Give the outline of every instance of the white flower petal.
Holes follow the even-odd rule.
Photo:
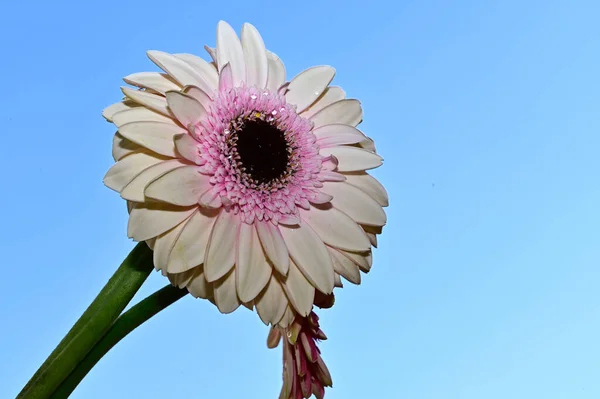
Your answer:
[[[190,206],[198,203],[200,196],[212,187],[207,176],[203,175],[198,171],[198,167],[194,165],[189,165],[172,170],[160,176],[148,184],[145,189],[144,194],[149,198],[181,206]]]
[[[357,147],[343,146],[338,146],[336,147],[332,147],[322,148],[319,153],[325,157],[332,155],[337,158],[339,163],[337,169],[338,172],[347,172],[362,171],[376,168],[382,165],[382,158],[378,155],[366,150]]]
[[[222,210],[219,215],[213,227],[207,251],[205,257],[205,276],[208,282],[212,282],[217,280],[225,275],[233,267],[235,260],[235,250],[239,225],[240,224],[239,217],[232,212]],[[235,289],[235,280],[234,282],[234,291]]]
[[[171,159],[153,165],[145,169],[131,180],[121,191],[121,197],[127,200],[137,202],[144,202],[146,199],[144,193],[145,187],[152,181],[172,170],[187,165],[176,159]]]
[[[167,276],[172,285],[176,286],[179,288],[186,288],[188,284],[190,284],[191,280],[198,274],[198,270],[194,269],[181,273],[175,274],[167,274]],[[196,268],[201,270],[201,268]]]
[[[345,99],[346,94],[345,91],[338,86],[329,86],[323,93],[309,108],[304,111],[301,116],[309,119],[318,112],[329,105],[341,100]]]
[[[277,271],[283,276],[287,275],[289,267],[289,256],[286,244],[278,227],[267,221],[260,221],[256,220],[255,223],[259,238],[266,255]]]
[[[268,76],[266,85],[267,89],[274,93],[285,83],[286,70],[284,65],[280,58],[275,54],[267,50],[268,68]]]
[[[172,158],[176,157],[174,142],[174,135],[188,132],[173,123],[168,123],[145,121],[141,122],[135,122],[127,123],[119,127],[119,133],[124,137],[146,148],[159,154],[167,156]]]
[[[385,225],[386,221],[386,215],[382,207],[370,196],[358,188],[344,182],[324,182],[322,191],[333,196],[331,203],[334,207],[345,213],[358,223],[366,225],[381,226]]]
[[[377,248],[377,235],[373,233],[367,232],[366,233],[366,234],[370,241],[372,246],[376,248]]]
[[[287,306],[286,310],[282,318],[278,323],[278,326],[282,328],[287,328],[295,319],[296,315],[290,306]]]
[[[145,107],[140,106],[128,109],[114,114],[112,118],[114,124],[118,127],[128,123],[135,122],[151,121],[155,122],[168,123],[172,124],[175,122],[169,117],[165,116],[150,109]]]
[[[182,86],[192,85],[197,86],[202,88],[207,86],[205,79],[200,72],[199,72],[189,64],[181,59],[171,54],[165,52],[152,50],[147,52],[148,57],[158,66],[166,72],[177,82]]]
[[[360,146],[367,150],[372,152],[376,152],[376,150],[374,142],[371,138],[367,137],[366,138],[366,139],[358,143]]]
[[[280,321],[288,305],[288,301],[285,295],[281,284],[276,277],[272,275],[266,289],[261,293],[255,301],[257,312],[263,323],[275,325]]]
[[[216,48],[212,48],[206,45],[205,44],[204,48],[207,52],[213,61],[212,64],[216,66],[215,64],[217,63]]]
[[[246,223],[241,223],[238,237],[237,256],[235,271],[236,275],[236,283],[238,296],[241,301],[246,303],[254,300],[267,284],[270,278],[272,270],[268,263],[262,248],[260,240],[254,226]]]
[[[263,40],[258,31],[254,26],[248,23],[245,23],[242,28],[241,35],[241,40],[246,66],[246,83],[250,86],[255,86],[259,88],[263,88],[266,87],[268,72],[268,64],[265,45]]]
[[[186,86],[183,90],[183,92],[189,95],[194,98],[201,103],[205,110],[209,110],[212,101],[208,93],[201,89],[196,86]]]
[[[197,125],[202,119],[206,117],[207,113],[205,109],[200,102],[199,102],[191,96],[177,91],[170,91],[165,94],[169,108],[182,125],[187,128],[190,125]]]
[[[358,253],[340,250],[338,251],[353,262],[358,266],[360,270],[366,273],[370,272],[371,266],[371,253]]]
[[[310,226],[306,224],[301,224],[294,227],[290,227],[281,225],[280,229],[289,251],[291,257],[310,282],[320,291],[326,294],[332,293],[333,287],[333,266],[329,255],[323,242]]]
[[[174,54],[176,57],[182,59],[194,68],[195,68],[202,78],[205,85],[199,87],[203,90],[209,95],[218,88],[218,74],[216,70],[210,63],[199,57],[195,55],[183,53],[178,54]]]
[[[207,282],[205,278],[204,273],[201,267],[198,267],[201,271],[194,276],[187,285],[187,288],[191,295],[197,298],[208,299],[214,297],[213,289],[212,285]]]
[[[107,172],[103,180],[104,184],[108,187],[120,193],[122,189],[140,173],[151,166],[164,161],[164,158],[159,158],[151,154],[144,152],[137,152],[126,157],[114,164]]]
[[[325,125],[313,130],[313,133],[317,139],[316,143],[321,148],[337,146],[347,144],[355,144],[365,139],[364,134],[354,127],[342,124],[334,124],[330,125]]]
[[[208,210],[200,207],[198,211],[193,215],[186,224],[181,233],[175,242],[169,257],[167,269],[168,273],[180,273],[195,267],[203,263],[211,232],[217,216],[218,212],[214,210]]]
[[[290,266],[288,275],[283,284],[284,290],[290,302],[298,313],[302,316],[306,317],[311,312],[315,293],[315,288],[306,278],[299,268],[294,262],[290,262]],[[331,278],[333,287],[333,268]],[[328,254],[327,257],[331,260]]]
[[[343,288],[343,283],[339,274],[337,273],[335,273],[334,276],[334,283],[335,287],[342,288]]]
[[[122,159],[126,156],[131,154],[135,152],[142,152],[145,150],[141,146],[125,138],[117,132],[113,137],[112,154],[114,160],[118,161]]]
[[[113,115],[119,112],[137,107],[140,105],[134,103],[130,100],[125,100],[120,102],[113,104],[107,107],[102,111],[102,115],[108,122],[112,122]]]
[[[236,291],[235,273],[232,270],[227,276],[218,281],[214,285],[214,295],[215,303],[221,313],[227,314],[236,310],[241,304],[237,296]]]
[[[136,90],[126,87],[121,87],[122,92],[130,99],[137,103],[166,116],[171,116],[167,106],[166,98],[162,96],[144,91]]]
[[[307,108],[318,99],[333,79],[335,75],[335,69],[329,66],[316,66],[303,71],[291,80],[286,95],[286,101],[291,104],[297,105],[298,114]]]
[[[219,77],[219,90],[221,91],[225,91],[229,89],[234,87],[233,77],[232,73],[231,64],[228,63],[224,65],[224,66],[220,72]]]
[[[231,66],[231,69],[234,86],[238,86],[245,80],[246,74],[246,69],[243,49],[240,41],[236,33],[231,26],[224,21],[219,21],[217,29],[217,58],[219,68],[223,68],[228,62]]]
[[[332,257],[334,270],[350,282],[357,285],[361,283],[361,278],[360,271],[357,265],[351,260],[336,250],[332,248],[328,248],[329,251]]]
[[[176,241],[184,227],[190,219],[188,219],[166,232],[160,235],[156,238],[153,253],[153,259],[155,267],[159,270],[166,272],[170,253]]]
[[[328,206],[318,207],[314,206],[308,211],[300,209],[300,215],[303,221],[312,227],[325,244],[346,250],[355,251],[366,251],[370,249],[370,243],[362,228],[352,219],[344,213],[330,205]]]
[[[354,99],[345,99],[333,103],[327,106],[310,118],[314,124],[314,128],[317,128],[321,126],[332,124],[346,124],[352,126],[357,126],[362,120],[362,114],[363,116],[361,105],[359,101]]]
[[[163,94],[167,91],[174,90],[178,91],[182,88],[168,76],[170,75],[155,72],[143,72],[139,73],[135,73],[127,76],[122,79],[128,84],[142,88],[145,88],[153,90]]]
[[[150,239],[159,235],[173,228],[189,217],[198,207],[190,207],[184,208],[162,203],[145,203],[143,204],[135,204],[131,211],[128,224],[128,236],[138,242]]]
[[[366,173],[345,173],[344,176],[346,176],[346,182],[350,184],[359,188],[373,198],[383,207],[389,206],[388,195],[385,189],[381,183],[376,179],[370,175]]]
[[[174,143],[178,154],[184,158],[198,165],[202,164],[203,162],[199,152],[199,144],[190,134],[186,133],[182,133],[174,136]]]

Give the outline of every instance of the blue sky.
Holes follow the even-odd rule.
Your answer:
[[[338,68],[335,82],[364,103],[365,119],[362,129],[375,140],[386,164],[374,173],[388,188],[391,201],[388,224],[376,250],[374,268],[359,287],[348,284],[337,296],[335,309],[321,312],[322,326],[330,339],[321,346],[335,385],[326,398],[433,399],[579,399],[600,397],[600,245],[599,129],[600,3],[593,1],[367,1],[241,2],[158,1],[48,2],[38,1],[5,3],[0,14],[0,71],[2,78],[0,167],[2,223],[0,246],[2,256],[0,397],[14,397],[94,297],[134,244],[126,238],[126,209],[119,196],[102,185],[102,177],[112,162],[110,151],[113,128],[102,119],[100,110],[120,98],[121,77],[137,71],[156,70],[144,54],[147,49],[200,53],[204,44],[214,44],[217,20],[225,19],[238,30],[245,20],[258,26],[268,47],[282,57],[291,76],[311,65],[329,64]],[[130,335],[104,358],[74,393],[72,398],[276,398],[281,385],[280,352],[265,349],[266,329],[256,315],[242,310],[224,317],[209,303],[185,298]],[[166,283],[155,272],[140,293],[140,299]]]

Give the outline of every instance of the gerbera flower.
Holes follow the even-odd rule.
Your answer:
[[[334,286],[341,286],[340,276],[355,284],[360,284],[360,271],[368,272],[372,263],[371,248],[387,219],[383,209],[388,203],[386,190],[365,171],[381,166],[382,158],[376,154],[373,141],[355,127],[363,120],[360,101],[348,99],[340,87],[330,85],[336,71],[330,66],[312,66],[286,83],[284,65],[276,55],[267,50],[257,30],[250,23],[243,26],[240,39],[228,23],[218,23],[216,49],[205,47],[212,58],[212,63],[194,55],[148,51],[148,57],[165,72],[145,72],[129,75],[123,80],[136,88],[123,87],[124,100],[107,108],[103,116],[118,127],[113,144],[114,165],[105,176],[104,183],[128,201],[130,213],[127,234],[136,241],[146,241],[154,251],[154,264],[176,285],[187,288],[192,295],[213,301],[221,312],[228,313],[243,305],[256,311],[264,323],[286,329],[298,318],[310,316],[316,297],[331,295]]]

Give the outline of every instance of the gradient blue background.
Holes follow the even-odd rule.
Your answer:
[[[348,284],[338,294],[335,309],[321,312],[323,328],[331,339],[321,345],[335,385],[326,398],[433,399],[571,399],[600,397],[600,233],[599,137],[600,5],[597,1],[352,1],[254,2],[154,1],[10,1],[0,6],[1,142],[0,148],[2,288],[0,292],[0,398],[13,398],[101,288],[133,245],[126,237],[125,203],[101,182],[112,161],[110,153],[113,128],[99,116],[104,107],[120,99],[121,77],[137,71],[156,70],[144,53],[147,49],[201,53],[203,44],[214,45],[217,20],[225,19],[239,31],[244,20],[256,24],[269,48],[283,57],[290,78],[307,66],[330,63],[339,70],[335,82],[364,103],[364,131],[375,139],[386,164],[374,173],[390,191],[389,222],[375,254],[375,266],[359,288]],[[244,310],[222,317],[211,304],[187,297],[134,332],[104,358],[75,392],[72,398],[277,398],[281,382],[280,351],[265,348],[266,328],[255,315]],[[139,299],[167,282],[155,272],[140,294]]]

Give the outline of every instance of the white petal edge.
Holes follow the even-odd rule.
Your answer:
[[[341,100],[345,99],[346,95],[345,91],[341,87],[337,86],[329,86],[317,100],[308,108],[301,114],[302,117],[310,119],[314,115],[321,110],[327,106]]]
[[[181,59],[171,54],[160,51],[151,50],[147,52],[148,57],[158,66],[166,72],[176,81],[182,86],[192,85],[200,87],[206,87],[205,77],[189,64]]]
[[[179,90],[182,88],[166,74],[155,72],[139,72],[141,73],[136,73],[126,76],[123,80],[128,84],[142,88],[145,88],[153,90],[163,94],[167,91],[174,90]]]
[[[352,126],[357,126],[362,120],[362,108],[360,102],[355,99],[345,99],[333,103],[325,107],[310,118],[313,121],[315,129],[321,126],[332,124],[346,124]]]
[[[279,228],[268,221],[260,221],[256,220],[255,223],[258,234],[263,248],[267,257],[277,271],[283,276],[287,275],[289,268],[289,255],[286,244],[280,231]]]
[[[126,87],[121,87],[123,94],[136,103],[146,107],[157,112],[166,116],[170,116],[170,113],[167,107],[166,99],[162,96],[144,91],[136,90]]]
[[[128,236],[136,241],[144,241],[155,237],[171,229],[179,224],[192,215],[197,207],[187,207],[189,208],[175,207],[169,204],[153,203],[145,203],[143,204],[135,204],[131,211],[128,223]]]
[[[361,278],[360,271],[358,267],[355,263],[338,251],[332,248],[328,248],[333,260],[333,264],[335,272],[339,274],[347,280],[352,283],[358,285],[361,283]]]
[[[195,55],[191,54],[184,53],[174,54],[177,58],[179,58],[183,60],[196,69],[206,84],[204,87],[200,88],[208,93],[206,94],[212,94],[213,91],[217,89],[218,85],[218,75],[216,70],[210,63],[203,59]]]
[[[205,264],[204,268],[207,281],[212,282],[217,280],[224,276],[234,266],[236,254],[234,249],[236,246],[238,231],[240,221],[238,215],[234,215],[233,212],[228,212],[222,209],[213,227],[207,250],[205,256]],[[235,289],[235,277],[234,279],[234,291]]]
[[[198,169],[198,166],[192,165],[188,165],[170,171],[160,176],[148,184],[145,189],[144,194],[149,198],[179,206],[189,206],[197,204],[201,195],[212,187],[207,176],[201,174]]]
[[[330,66],[316,66],[304,70],[291,80],[286,95],[286,101],[297,106],[297,112],[301,113],[319,98],[333,79],[335,75],[335,69]]]
[[[266,88],[268,73],[268,63],[264,41],[256,28],[252,25],[248,23],[245,23],[242,28],[241,35],[241,42],[245,59],[246,73],[246,83],[250,86],[255,86],[259,88]]]
[[[113,135],[112,154],[113,158],[115,162],[120,160],[129,155],[135,152],[144,152],[144,148],[133,142],[125,138],[117,132]]]
[[[231,66],[232,80],[234,86],[239,86],[245,80],[246,74],[246,69],[244,55],[241,43],[235,31],[229,24],[224,21],[219,21],[217,28],[217,38],[216,42],[218,66],[221,70],[228,62]]]
[[[268,68],[267,89],[274,93],[285,83],[286,70],[284,65],[280,58],[275,54],[267,50]]]
[[[296,311],[302,316],[306,317],[311,312],[314,300],[315,288],[306,278],[299,268],[294,262],[290,262],[290,267],[288,275],[283,284],[283,288],[290,302]],[[332,286],[333,284],[333,275],[332,277]]]
[[[254,225],[250,225],[246,223],[241,223],[239,229],[236,256],[237,256],[235,269],[236,277],[236,284],[238,297],[242,302],[246,303],[254,300],[263,289],[269,281],[272,271],[271,267],[267,262],[258,234]]]
[[[328,294],[332,292],[334,283],[333,266],[330,257],[322,240],[312,228],[305,223],[301,223],[299,226],[290,227],[281,225],[280,230],[288,248],[291,257],[298,267],[312,284],[323,293]]]
[[[255,301],[257,313],[261,319],[266,325],[270,324],[275,325],[281,320],[288,304],[288,300],[278,279],[272,274],[265,290],[261,293]]]
[[[119,133],[124,137],[150,150],[162,155],[173,158],[177,155],[175,151],[174,140],[175,135],[188,132],[173,123],[167,123],[148,121],[142,121],[140,122],[133,122],[127,123],[119,127]]]
[[[142,202],[146,201],[144,193],[145,187],[152,181],[174,169],[186,166],[186,164],[176,159],[171,159],[153,165],[145,169],[129,182],[121,191],[121,197],[127,200],[137,202]]]
[[[203,263],[211,232],[215,222],[218,211],[199,208],[197,212],[190,218],[175,242],[168,260],[167,271],[170,273],[180,273],[195,267]]]
[[[318,235],[325,244],[346,250],[353,251],[366,251],[370,249],[370,242],[363,229],[351,218],[341,211],[328,204],[324,206],[313,206],[308,211],[300,209],[300,215],[303,221],[309,225]]]
[[[190,219],[190,217],[183,222],[179,224],[175,227],[160,235],[156,238],[153,253],[153,259],[155,267],[159,270],[166,272],[168,263],[169,256],[173,247],[183,228]]]
[[[381,226],[385,225],[387,220],[385,212],[381,206],[371,197],[359,188],[343,182],[324,182],[321,190],[326,193],[333,196],[331,203],[333,206],[345,213],[358,223],[361,224],[375,226]]]
[[[137,152],[125,157],[116,163],[109,169],[104,177],[103,182],[105,185],[115,191],[119,192],[138,175],[148,168],[165,160],[146,152]]]
[[[383,159],[378,155],[364,149],[356,147],[344,146],[338,146],[334,147],[321,148],[319,154],[325,157],[332,155],[339,161],[336,172],[352,172],[368,170],[376,168],[382,165]]]
[[[193,97],[187,94],[182,93],[178,91],[170,91],[165,94],[169,108],[175,117],[180,121],[183,126],[187,128],[191,125],[196,125],[208,115],[203,105]]]
[[[214,295],[215,303],[221,313],[226,314],[233,312],[239,307],[241,303],[236,292],[235,274],[232,270],[229,274],[214,284]]]
[[[366,193],[376,200],[382,207],[386,207],[389,205],[389,201],[387,192],[384,187],[377,179],[370,175],[366,173],[345,173],[346,181],[348,183],[359,188]]]
[[[177,153],[187,160],[196,164],[197,165],[201,165],[203,160],[202,159],[199,152],[199,144],[190,134],[186,133],[174,135],[174,142]]]
[[[313,130],[313,134],[318,138],[316,142],[320,148],[332,147],[341,145],[358,143],[366,139],[363,133],[354,127],[342,124],[333,124],[329,125],[325,125]]]

